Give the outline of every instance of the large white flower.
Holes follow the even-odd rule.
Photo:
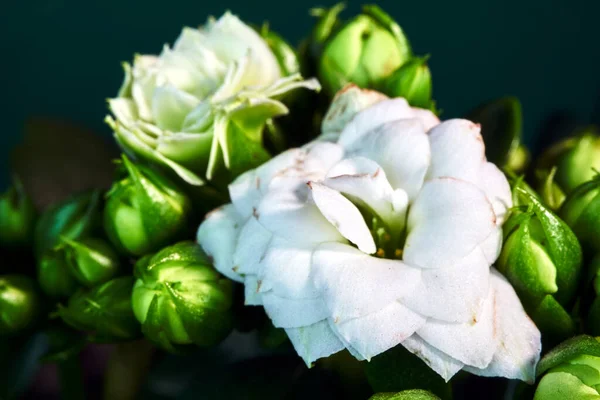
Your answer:
[[[262,305],[275,325],[285,329],[299,355],[308,363],[347,348],[356,358],[367,360],[401,343],[447,380],[461,369],[480,375],[532,380],[541,349],[540,333],[524,311],[511,285],[492,267],[501,247],[501,224],[511,201],[509,184],[497,167],[486,161],[479,125],[466,120],[450,120],[442,123],[429,111],[410,108],[403,98],[389,99],[378,93],[349,86],[337,95],[324,121],[322,139],[302,148],[289,150],[265,164],[239,177],[230,187],[231,203],[211,213],[199,228],[198,241],[213,258],[218,271],[245,284],[247,305]]]
[[[281,95],[299,87],[319,89],[317,80],[302,81],[298,73],[288,76],[267,43],[257,32],[230,13],[225,13],[219,20],[210,18],[206,25],[197,29],[185,27],[172,48],[165,46],[160,55],[139,55],[135,57],[133,65],[125,64],[125,79],[117,98],[108,100],[114,117],[107,117],[107,121],[114,130],[116,139],[126,151],[171,169],[189,183],[199,185],[220,175],[235,176],[264,162],[270,156],[263,146],[262,135],[267,119],[288,113],[288,109],[280,100]]]

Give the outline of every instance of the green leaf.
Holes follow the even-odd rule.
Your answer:
[[[587,335],[581,335],[569,339],[553,349],[542,358],[537,367],[537,375],[538,377],[550,369],[567,362],[581,355],[587,355],[600,357],[600,342],[596,339]]]
[[[503,166],[507,164],[511,152],[516,151],[520,145],[522,133],[522,113],[520,101],[515,97],[504,97],[482,105],[469,113],[466,118],[481,124],[481,132],[486,146],[486,154],[488,161],[492,162],[498,165]]]
[[[440,398],[427,391],[418,389],[416,390],[409,390],[397,393],[379,393],[372,396],[369,400],[438,400]]]
[[[369,383],[375,392],[394,392],[412,389],[420,389],[429,390],[443,399],[452,399],[450,384],[446,382],[420,359],[405,349],[402,345],[399,345],[375,357],[369,362],[364,363],[365,370]]]

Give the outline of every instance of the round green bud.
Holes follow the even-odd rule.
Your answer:
[[[318,66],[318,73],[319,79],[326,92],[331,96],[347,84],[352,82],[363,88],[378,88],[382,82],[402,65],[410,59],[411,53],[409,44],[400,27],[384,12],[377,5],[363,7],[363,13],[347,23],[336,33],[330,36],[323,50]]]
[[[410,390],[406,390],[401,392],[395,393],[380,393],[376,394],[369,398],[369,400],[440,400],[440,398],[428,391],[419,389],[414,389]]]
[[[46,251],[54,248],[60,244],[63,238],[76,239],[89,236],[101,229],[102,192],[98,190],[93,190],[76,195],[62,202],[53,206],[42,214],[35,228],[34,239],[35,254],[38,258]]]
[[[31,241],[33,236],[33,230],[35,225],[36,213],[35,207],[31,199],[26,193],[22,184],[19,179],[15,177],[12,186],[0,196],[0,245],[11,247],[15,247],[28,245]]]
[[[512,211],[510,216],[504,225],[504,245],[495,266],[509,279],[517,292],[526,310],[543,334],[544,344],[554,344],[573,334],[576,326],[570,315],[570,310],[576,297],[581,273],[582,251],[577,239],[569,227],[530,192],[518,186],[514,190],[518,193],[520,208]]]
[[[577,187],[583,183],[593,179],[600,169],[600,137],[594,128],[589,128],[574,136],[566,139],[552,146],[543,153],[540,157],[537,165],[537,169],[542,170],[549,170],[553,167],[557,168],[555,177],[555,181],[566,194],[571,193]]]
[[[136,339],[140,334],[140,327],[132,311],[131,297],[134,279],[131,275],[111,280],[91,289],[80,289],[69,298],[67,306],[59,306],[57,313],[67,324],[78,330],[87,332],[93,342],[110,342]]]
[[[540,379],[534,395],[534,400],[581,399],[600,399],[600,344],[597,338],[583,335],[569,339],[547,353],[538,364],[537,374]]]
[[[38,257],[37,264],[37,274],[38,282],[43,292],[51,298],[66,298],[73,294],[79,286],[77,281],[71,272],[71,268],[67,260],[67,255],[64,248],[47,250]]]
[[[85,238],[77,241],[64,238],[62,246],[64,249],[66,262],[71,272],[78,282],[87,287],[91,287],[107,281],[113,278],[118,272],[120,263],[118,255],[106,241],[95,238]]]
[[[123,164],[127,172],[127,176],[121,180],[114,183],[107,196],[106,205],[104,212],[104,223],[105,229],[112,243],[120,250],[128,254],[139,256],[155,251],[169,243],[175,241],[185,232],[191,212],[191,202],[187,195],[170,180],[150,168],[132,163],[127,157],[123,155]]]
[[[41,305],[41,300],[34,282],[29,278],[23,275],[5,275],[0,277],[0,335],[8,335],[17,334],[32,326],[38,316]]]
[[[391,97],[403,97],[408,101],[411,106],[429,109],[435,109],[434,103],[432,99],[432,82],[431,73],[427,63],[428,57],[414,57],[391,74],[385,81],[383,85],[384,92]]]
[[[181,345],[195,344],[201,346],[209,346],[217,344],[229,334],[232,324],[232,282],[224,278],[212,267],[211,262],[196,243],[187,241],[168,247],[153,255],[146,256],[139,260],[135,267],[135,275],[138,279],[134,287],[132,301],[134,313],[142,325],[142,330],[146,337],[167,351],[176,352]]]
[[[600,176],[584,183],[571,192],[563,204],[560,210],[560,215],[566,223],[570,226],[585,250],[591,254],[600,253]]]
[[[586,323],[587,327],[586,331],[596,335],[600,335],[600,252],[594,257],[593,257],[588,266],[588,270],[591,278],[594,294],[594,299],[589,309]]]

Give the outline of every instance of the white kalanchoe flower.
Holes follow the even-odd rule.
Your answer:
[[[171,169],[189,183],[200,186],[207,180],[214,180],[224,173],[235,176],[266,161],[269,156],[262,144],[262,133],[268,119],[288,113],[288,108],[280,101],[281,95],[300,87],[318,90],[320,86],[315,79],[303,81],[299,74],[285,75],[266,41],[255,31],[229,12],[217,20],[210,18],[205,26],[198,29],[184,28],[172,49],[166,45],[160,55],[136,55],[133,65],[125,64],[125,79],[117,97],[108,101],[114,117],[107,117],[107,121],[114,131],[117,141],[128,152]]]
[[[512,198],[506,178],[497,167],[486,161],[480,127],[471,121],[456,119],[441,123],[430,111],[411,108],[403,98],[390,99],[378,93],[349,86],[337,95],[324,121],[322,140],[285,152],[256,169],[243,174],[229,187],[232,203],[212,212],[198,230],[198,241],[213,258],[217,269],[227,276],[245,284],[246,305],[262,305],[275,325],[285,329],[299,355],[309,364],[346,348],[358,359],[369,359],[399,344],[412,351],[447,381],[461,369],[483,376],[499,376],[532,381],[541,349],[540,332],[525,313],[511,285],[491,266],[501,250],[501,225]]]

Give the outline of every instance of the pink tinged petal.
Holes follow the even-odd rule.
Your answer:
[[[365,359],[369,360],[373,357],[384,352],[405,340],[410,336],[426,322],[426,318],[412,311],[398,302],[393,302],[380,310],[365,316],[338,323],[335,320],[329,323],[348,344]]]
[[[280,237],[276,237],[270,242],[269,247],[261,261],[260,270],[258,277],[261,284],[260,291],[272,290],[277,295],[288,298],[302,299],[315,298],[319,296],[310,278],[311,268],[311,261],[314,245],[288,241]]]
[[[238,177],[234,182],[229,185],[229,192],[232,202],[240,214],[246,217],[251,216],[254,208],[256,208],[274,176],[282,171],[295,165],[305,157],[305,152],[300,149],[291,149],[280,154],[254,170],[251,170]]]
[[[287,328],[286,332],[296,351],[299,355],[309,367],[317,359],[329,356],[344,349],[344,345],[333,332],[329,326],[328,322],[324,320],[311,325],[297,328]]]
[[[402,342],[403,346],[412,353],[422,359],[426,364],[443,378],[447,382],[459,371],[463,368],[464,364],[457,360],[440,351],[426,342],[416,334],[415,334]]]
[[[234,271],[233,256],[237,243],[240,230],[243,222],[235,209],[230,203],[210,212],[202,224],[201,224],[197,233],[197,241],[206,253],[213,259],[215,268],[221,273],[231,279],[240,282],[244,281],[242,277]]]
[[[427,268],[439,268],[455,264],[470,253],[487,238],[495,227],[495,216],[491,206],[484,193],[475,186],[466,182],[451,178],[439,178],[425,183],[421,191],[410,208],[408,218],[408,234],[404,249],[404,261],[411,265]]]
[[[338,243],[324,243],[315,250],[312,258],[313,278],[314,285],[323,298],[330,312],[331,318],[339,323],[355,318],[362,317],[381,310],[398,299],[411,293],[420,281],[421,269],[408,266],[401,261],[376,258],[368,255],[351,246]]]
[[[489,265],[481,249],[475,248],[471,253],[454,265],[433,269],[423,269],[422,278],[416,289],[408,296],[404,297],[400,301],[412,310],[426,316],[442,321],[456,323],[472,322],[479,319],[480,312],[489,292]]]
[[[479,183],[479,171],[482,165],[485,161],[485,148],[480,132],[480,125],[464,119],[453,119],[444,122],[433,128],[429,133],[431,148],[431,166],[427,176],[430,179],[441,177],[451,177],[467,181],[473,183]]]
[[[346,125],[341,134],[338,143],[345,148],[357,147],[357,142],[364,139],[364,137],[368,135],[370,131],[388,122],[409,118],[413,118],[414,114],[407,102],[404,98],[395,98],[381,101],[367,108],[360,112]]]
[[[500,273],[492,268],[491,275],[491,284],[496,293],[496,298],[494,322],[498,344],[496,352],[490,364],[485,369],[465,368],[469,372],[482,376],[498,376],[513,379],[519,379],[531,383],[535,381],[535,369],[540,356],[541,348],[541,336],[538,329],[525,312],[513,288]]]
[[[356,206],[340,193],[326,186],[316,182],[312,182],[308,184],[311,189],[313,200],[325,218],[347,239],[356,245],[362,251],[368,254],[372,254],[376,252],[376,246],[370,231],[362,215]]]
[[[506,212],[512,205],[512,198],[510,186],[505,176],[497,166],[489,162],[485,162],[481,168],[479,174],[479,180],[478,185],[486,194],[493,207],[496,217],[496,221],[498,225],[501,225],[504,220]]]
[[[244,277],[244,304],[247,306],[256,306],[263,304],[262,296],[264,294],[258,291],[259,286],[257,277],[254,275],[248,275]]]
[[[426,109],[418,108],[413,107],[412,110],[416,119],[418,119],[422,124],[426,132],[441,123],[439,119],[432,111]]]
[[[239,274],[258,274],[260,269],[260,263],[266,252],[269,244],[272,238],[272,234],[263,227],[255,218],[251,217],[242,228],[239,234],[238,242],[235,250],[233,256],[234,271]]]
[[[494,308],[495,296],[491,290],[489,295],[484,304],[478,319],[463,323],[450,323],[431,319],[421,328],[417,332],[420,337],[432,346],[465,364],[482,368],[486,367],[491,361],[496,350],[497,342],[495,338],[494,315]]]
[[[388,99],[387,95],[368,89],[362,89],[353,84],[349,84],[339,91],[336,94],[322,122],[321,128],[322,132],[320,139],[325,140],[336,140],[344,128],[355,116],[359,112],[381,101]]]
[[[306,194],[284,190],[271,191],[264,196],[257,210],[253,210],[255,217],[265,228],[274,234],[295,243],[318,243],[330,241],[346,241],[339,232],[321,213],[316,205],[304,198]]]
[[[405,216],[408,205],[408,195],[401,189],[394,190],[388,181],[385,173],[381,167],[373,161],[363,157],[346,159],[337,164],[328,172],[327,177],[324,181],[324,185],[350,196],[353,201],[357,201],[370,208],[393,229],[402,229],[405,224]]]
[[[269,292],[262,295],[263,304],[266,312],[275,327],[282,328],[297,328],[313,324],[328,318],[328,311],[325,306],[322,299],[318,298],[312,299],[292,299],[279,296],[273,292]]]
[[[346,147],[348,154],[363,156],[376,162],[382,166],[391,185],[395,189],[401,188],[408,193],[410,199],[414,199],[423,184],[431,159],[429,139],[421,123],[415,119],[404,119],[390,122],[380,125]]]

